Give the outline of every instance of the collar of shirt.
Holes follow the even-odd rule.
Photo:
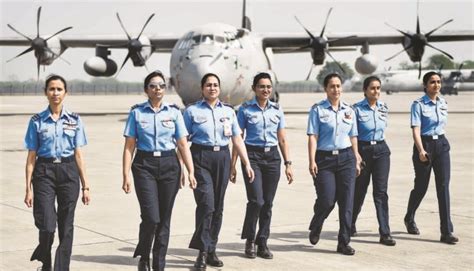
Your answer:
[[[423,103],[426,104],[430,103],[431,102],[432,104],[436,104],[435,101],[434,103],[426,93],[422,98]],[[437,96],[436,99],[436,101],[440,101],[440,97]]]
[[[157,113],[163,110],[168,110],[169,108],[169,104],[165,102],[162,102],[158,110],[157,112],[156,110]],[[151,101],[148,101],[143,104],[144,109],[145,108],[149,108],[151,111],[155,112],[150,102]]]
[[[274,107],[274,103],[272,101],[268,100],[267,101],[266,105],[264,109],[262,109],[258,103],[257,99],[256,98],[255,96],[253,99],[248,102],[250,106],[251,105],[252,105],[257,107],[262,110],[264,110],[268,109],[272,107]]]
[[[207,101],[203,98],[200,102],[199,105],[202,106],[206,106],[211,109],[213,109]],[[215,106],[218,107],[222,107],[223,105],[221,101],[219,100],[218,100]]]
[[[320,104],[323,108],[328,109],[330,108],[332,111],[332,106],[328,99],[326,99]],[[338,111],[346,109],[349,105],[348,105],[344,102],[343,101],[339,101],[339,107]]]
[[[52,117],[52,114],[50,110],[49,105],[44,111],[40,113],[41,119],[42,121],[46,121],[49,118],[54,121]],[[59,119],[66,118],[71,118],[71,112],[69,111],[63,106]]]
[[[361,106],[362,105],[371,110],[373,109],[371,108],[367,98],[366,98],[361,102]],[[376,105],[375,109],[378,108],[380,108],[382,104],[381,102],[377,100],[375,105]]]

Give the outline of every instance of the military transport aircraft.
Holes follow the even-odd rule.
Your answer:
[[[365,34],[341,35],[326,35],[325,29],[332,9],[328,11],[322,30],[317,34],[310,31],[296,18],[306,33],[302,35],[283,35],[279,36],[261,35],[252,32],[251,21],[246,15],[246,1],[243,0],[243,9],[242,24],[240,28],[222,23],[211,23],[193,28],[180,37],[150,38],[143,34],[146,27],[155,14],[150,15],[138,36],[132,37],[126,29],[118,13],[115,15],[125,33],[124,38],[97,37],[71,38],[58,36],[73,27],[66,27],[49,36],[40,36],[40,28],[41,6],[37,12],[36,37],[32,38],[22,33],[8,23],[8,27],[23,38],[0,38],[0,46],[30,46],[9,61],[33,51],[37,61],[38,78],[40,65],[51,65],[67,48],[95,48],[95,55],[84,62],[84,69],[90,76],[112,76],[121,70],[130,59],[134,66],[145,66],[152,52],[171,53],[170,70],[170,81],[185,105],[200,98],[200,79],[205,73],[212,72],[221,76],[221,100],[236,105],[252,97],[250,86],[253,77],[257,72],[266,71],[275,76],[272,71],[273,54],[301,52],[311,52],[312,66],[324,64],[326,55],[335,60],[331,52],[341,50],[353,50],[355,46],[361,46],[361,56],[356,59],[355,68],[361,74],[370,74],[377,69],[377,59],[369,53],[369,45],[395,44],[400,43],[404,49],[398,53],[406,52],[412,61],[421,61],[426,46],[435,49],[452,58],[449,54],[433,46],[431,42],[459,41],[474,40],[474,30],[452,32],[444,34],[433,34],[440,28],[453,20],[447,21],[425,34],[421,33],[419,19],[417,14],[416,34],[396,29],[403,35],[369,35]],[[119,69],[116,63],[108,57],[111,49],[125,48],[129,51]]]

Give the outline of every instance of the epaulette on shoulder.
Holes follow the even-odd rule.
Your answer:
[[[415,100],[414,99],[414,103],[421,103],[423,100],[422,96],[421,98],[419,98]]]
[[[280,109],[280,105],[277,103],[275,102],[271,104],[275,109]]]
[[[132,106],[130,110],[133,110],[141,106],[139,105],[141,104],[136,104]]]
[[[179,106],[173,103],[174,104],[169,104],[169,106],[178,110],[180,110]]]
[[[246,108],[250,106],[251,105],[247,102],[245,102],[241,104],[241,107]]]
[[[69,114],[72,118],[77,119],[79,118],[79,114],[74,112],[70,112]]]
[[[36,121],[40,119],[40,115],[38,114],[34,114],[36,115],[33,115],[31,119],[34,121]]]
[[[234,106],[230,104],[226,103],[222,103],[223,105],[231,108],[234,109]]]

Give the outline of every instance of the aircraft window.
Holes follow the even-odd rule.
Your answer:
[[[201,43],[202,42],[204,44],[211,44],[213,41],[213,35],[202,35]]]
[[[222,36],[215,36],[215,41],[219,43],[225,43],[225,38]]]
[[[194,40],[193,44],[199,44],[200,42],[201,36],[199,35],[195,35],[197,36],[192,37],[193,42]]]

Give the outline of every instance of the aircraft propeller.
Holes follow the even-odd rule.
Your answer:
[[[42,62],[42,58],[45,52],[51,53],[54,57],[61,59],[67,63],[70,64],[70,63],[51,50],[47,45],[47,41],[61,33],[68,30],[72,29],[72,27],[67,27],[59,31],[45,39],[40,36],[39,26],[41,13],[41,5],[37,11],[37,33],[36,37],[32,39],[27,36],[14,28],[11,24],[7,24],[8,27],[15,32],[26,39],[31,43],[30,47],[16,56],[8,60],[7,63],[19,57],[32,51],[34,51],[35,56],[37,60],[37,75],[39,79],[40,67]]]
[[[324,34],[328,20],[333,8],[330,8],[327,14],[324,25],[321,31],[319,37],[314,35],[303,25],[299,19],[295,16],[296,21],[299,23],[310,37],[310,42],[309,44],[296,49],[296,50],[300,50],[310,48],[312,49],[313,62],[311,66],[308,74],[305,80],[308,80],[311,75],[313,69],[315,65],[323,63],[326,53],[336,64],[344,74],[345,72],[344,68],[340,64],[332,55],[329,51],[329,47],[332,42],[338,41],[349,38],[355,37],[355,35],[340,38],[332,39],[328,40],[324,35]]]
[[[141,51],[143,47],[151,47],[151,45],[143,44],[142,44],[140,40],[139,40],[146,27],[151,20],[155,15],[155,13],[151,14],[143,26],[141,30],[141,31],[137,37],[132,39],[131,37],[124,26],[118,12],[117,11],[116,16],[118,20],[128,39],[128,41],[126,44],[122,44],[114,46],[109,46],[112,48],[128,48],[128,53],[123,62],[117,74],[118,75],[128,60],[129,59],[133,56],[137,56],[143,64],[145,60],[141,54]],[[146,68],[146,63],[145,66]]]
[[[419,16],[419,3],[418,1],[417,11],[416,34],[411,34],[396,28],[387,23],[384,23],[390,27],[404,35],[406,37],[410,39],[410,43],[406,48],[404,44],[404,49],[398,52],[394,55],[386,59],[385,61],[389,61],[400,54],[412,48],[414,52],[419,54],[419,73],[418,78],[422,77],[421,76],[421,64],[425,46],[427,46],[438,51],[442,53],[451,59],[454,59],[450,54],[432,45],[428,41],[429,37],[436,31],[445,25],[453,21],[453,19],[448,20],[442,24],[425,34],[421,33],[420,27]]]

